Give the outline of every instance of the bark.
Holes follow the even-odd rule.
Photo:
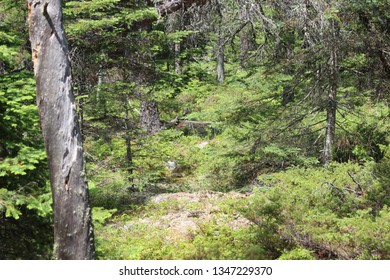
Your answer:
[[[141,104],[141,128],[145,130],[150,134],[154,134],[162,129],[162,125],[160,119],[158,107],[157,103],[154,101],[142,101]]]
[[[93,229],[91,219],[91,209],[89,203],[88,190],[84,172],[84,161],[82,141],[75,108],[75,101],[72,89],[70,61],[68,55],[68,47],[62,23],[62,0],[28,0],[28,20],[30,32],[30,38],[32,49],[32,56],[37,87],[37,101],[42,131],[48,159],[51,186],[53,201],[54,223],[54,258],[59,259],[93,259],[95,255]]]
[[[327,110],[326,131],[324,148],[323,153],[323,163],[325,166],[327,165],[332,161],[333,157],[333,150],[335,134],[336,116],[336,91],[335,86],[331,85],[328,96]]]
[[[139,66],[139,69],[133,69],[133,80],[138,89],[139,87],[138,93],[141,98],[140,120],[141,124],[141,128],[146,131],[150,134],[154,134],[163,128],[160,119],[159,111],[157,102],[150,100],[150,95],[144,92],[145,91],[141,88],[145,85],[151,85],[155,82],[156,74],[155,69],[149,67],[144,64],[145,59],[149,59],[148,51],[144,52],[144,57],[139,56],[137,62]],[[150,22],[138,28],[139,31],[143,31],[150,32],[152,29],[152,22]],[[141,44],[148,45],[149,42],[141,40]]]
[[[221,83],[224,81],[225,77],[224,58],[224,45],[225,39],[221,34],[218,39],[218,44],[217,63],[217,80],[220,84]]]
[[[105,97],[102,93],[101,87],[103,86],[104,75],[103,74],[103,65],[100,65],[99,68],[97,75],[98,80],[97,78],[96,98],[96,105],[97,112],[102,110],[101,109],[102,107],[103,111],[103,116],[105,117],[107,114],[107,106]]]
[[[223,31],[223,15],[222,11],[221,4],[218,0],[216,6],[216,11],[218,15],[219,19],[219,29],[218,33],[217,50],[217,67],[216,71],[217,77],[217,81],[218,83],[222,83],[224,81],[225,77],[225,69],[224,65],[225,55],[225,37]]]
[[[250,46],[250,44],[247,34],[242,34],[241,32],[240,37],[240,66],[242,69],[246,69],[248,65],[248,57]]]
[[[289,103],[294,101],[294,97],[295,97],[293,89],[291,86],[285,86],[282,93],[282,105],[285,106]]]
[[[127,94],[126,96],[125,118],[125,130],[126,154],[126,161],[127,169],[128,181],[133,187],[133,158],[131,142],[131,129],[129,114],[129,97]]]
[[[175,65],[175,72],[180,75],[181,73],[181,65],[180,54],[180,50],[181,48],[180,43],[175,43],[174,46]]]
[[[330,54],[329,65],[329,89],[327,101],[327,111],[326,130],[324,147],[323,154],[323,164],[326,166],[332,161],[333,157],[333,151],[335,136],[336,120],[337,102],[337,98],[338,76],[339,76],[338,69],[337,45],[339,40],[338,39],[338,29],[336,21],[333,18],[331,21],[331,39],[329,43]]]
[[[239,35],[240,39],[240,67],[245,70],[248,66],[248,60],[249,52],[252,48],[252,44],[251,35],[250,25],[248,21],[248,15],[247,8],[245,5],[241,5],[239,9],[239,17],[242,22],[243,22],[244,26],[241,30]]]

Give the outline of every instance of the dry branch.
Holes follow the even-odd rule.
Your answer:
[[[200,6],[204,5],[209,1],[207,0],[164,0],[166,1],[161,1],[157,2],[156,6],[158,10],[159,15],[163,17],[173,13],[181,9],[185,10],[192,6],[192,5],[196,5]]]

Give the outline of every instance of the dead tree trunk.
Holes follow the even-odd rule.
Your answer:
[[[103,69],[103,65],[101,64],[100,63],[99,68],[97,75],[98,81],[97,80],[96,97],[96,107],[99,112],[102,106],[103,108],[103,117],[106,117],[107,115],[107,107],[106,100],[103,92],[103,95],[101,89],[102,89],[104,77]]]
[[[328,92],[327,108],[326,131],[325,136],[325,140],[323,154],[323,163],[325,166],[327,165],[332,161],[333,157],[333,150],[335,134],[336,116],[336,90],[334,86],[330,84],[329,94]]]
[[[219,28],[218,32],[217,47],[217,69],[216,67],[217,81],[218,83],[222,83],[224,81],[225,77],[225,38],[223,30],[223,14],[221,6],[221,2],[217,1],[216,6],[216,11],[218,15],[219,19],[218,28]]]
[[[159,112],[157,103],[154,101],[142,101],[141,104],[141,128],[151,134],[154,134],[162,129],[162,124],[161,124]]]
[[[174,60],[175,66],[175,71],[179,76],[182,73],[181,68],[181,64],[180,55],[181,47],[179,42],[176,42],[174,45],[174,56],[175,62]]]
[[[326,127],[325,140],[323,154],[323,163],[326,167],[333,159],[333,150],[335,138],[336,121],[337,103],[337,96],[338,78],[339,74],[338,70],[338,66],[337,45],[339,41],[338,27],[335,19],[331,19],[331,32],[330,37],[328,41],[330,54],[328,66],[329,70],[329,89],[327,101],[327,112]]]
[[[130,124],[130,117],[129,110],[130,112],[129,103],[129,97],[126,93],[125,115],[124,125],[125,129],[125,133],[126,153],[126,160],[127,178],[132,187],[134,182],[133,177],[133,156],[131,142],[131,130],[132,128]]]
[[[240,67],[245,70],[248,66],[248,62],[249,52],[250,51],[252,47],[251,34],[251,30],[248,18],[248,13],[247,8],[245,4],[240,4],[239,11],[239,17],[242,22],[244,26],[240,32],[239,34],[240,40],[240,57],[239,55],[240,63]]]
[[[30,38],[32,49],[32,56],[37,87],[37,102],[39,109],[40,121],[48,159],[51,187],[53,200],[54,220],[54,258],[59,259],[93,259],[95,254],[93,229],[91,219],[91,209],[89,203],[88,190],[84,172],[84,162],[82,141],[75,108],[75,101],[72,89],[70,62],[68,56],[68,47],[62,22],[62,0],[28,0]]]
[[[223,82],[225,78],[225,74],[224,59],[225,59],[224,54],[224,42],[225,40],[223,36],[221,34],[218,39],[218,46],[217,55],[217,80],[220,84],[221,83]]]

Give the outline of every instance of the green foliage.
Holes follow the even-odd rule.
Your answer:
[[[5,133],[1,135],[2,141],[0,145],[0,185],[4,188],[15,191],[21,188],[20,192],[28,194],[32,191],[36,191],[33,186],[44,189],[47,172],[44,167],[46,157],[38,124],[38,116],[34,98],[35,92],[35,83],[32,77],[32,73],[27,71],[24,71],[16,73],[0,76],[0,129]]]
[[[38,216],[43,217],[49,217],[52,213],[52,208],[51,206],[52,202],[51,193],[47,192],[37,196],[35,195],[25,195],[16,193],[13,191],[9,191],[6,189],[0,189],[0,211],[5,213],[5,218],[13,218],[17,220],[19,219],[21,214],[22,214],[21,207],[25,206],[28,210],[34,210]]]
[[[233,2],[222,1],[223,11],[222,17],[215,16],[213,9],[195,19],[191,13],[149,24],[157,14],[145,5],[131,1],[93,0],[68,2],[65,13],[71,45],[85,56],[91,72],[87,75],[91,90],[85,87],[82,100],[86,126],[85,135],[89,177],[93,183],[91,195],[94,206],[133,212],[135,219],[148,217],[156,220],[182,207],[175,201],[138,208],[133,205],[146,203],[149,192],[214,190],[227,191],[239,189],[256,192],[239,210],[256,226],[250,229],[232,230],[213,221],[198,224],[200,231],[186,241],[173,241],[165,238],[172,232],[158,226],[137,224],[126,214],[113,217],[107,211],[107,224],[99,223],[98,246],[100,258],[162,259],[243,258],[296,259],[375,259],[388,258],[388,236],[385,225],[388,214],[389,127],[387,58],[372,50],[385,48],[388,37],[384,24],[388,19],[386,1],[340,1],[329,6],[324,2],[320,9],[309,6],[311,30],[302,26],[301,16],[271,2],[262,3],[267,20],[251,18],[253,37],[246,66],[241,65],[241,42],[249,27],[239,30],[231,18],[236,16],[237,8]],[[333,82],[337,88],[337,110],[333,157],[335,161],[325,169],[318,166],[323,149],[329,89]],[[144,100],[157,101],[164,129],[153,135],[147,135],[139,129],[140,104]],[[215,82],[216,40],[222,34],[226,36],[225,53],[226,80],[221,85]],[[333,49],[338,52],[337,85],[331,75],[329,55]],[[337,47],[331,36],[331,23],[337,23],[339,30]],[[129,169],[126,137],[130,137],[132,161],[130,174]],[[97,73],[104,74],[98,86],[95,78]],[[180,44],[180,54],[174,52],[173,44]],[[174,62],[180,63],[180,74],[175,72]],[[203,19],[209,26],[196,28]],[[123,130],[125,117],[131,129]],[[250,244],[246,251],[239,249],[246,242]],[[168,162],[176,164],[173,169],[168,168]],[[228,212],[236,208],[224,207]],[[122,244],[119,249],[111,244]]]
[[[193,33],[193,31],[187,30],[178,30],[180,31],[173,32],[168,34],[167,36],[167,40],[172,42],[175,43],[180,43],[182,41],[191,34]]]
[[[24,0],[11,1],[5,0],[0,3],[0,122],[0,224],[1,228],[0,239],[7,240],[0,245],[0,259],[17,259],[21,258],[36,259],[50,258],[52,243],[51,209],[52,200],[48,185],[48,174],[46,164],[46,156],[39,126],[37,107],[35,103],[35,83],[31,66],[27,31],[25,21],[27,14]]]
[[[7,70],[11,72],[0,75],[0,129],[1,133],[0,152],[0,179],[1,193],[0,197],[2,208],[6,217],[11,217],[18,220],[22,213],[21,206],[25,205],[29,209],[34,209],[39,216],[46,216],[51,213],[50,200],[47,196],[46,181],[46,171],[43,167],[46,157],[38,125],[38,116],[35,101],[35,82],[30,71],[11,71],[18,66],[20,59],[19,55],[23,53],[21,46],[23,40],[15,29],[10,29],[6,36],[1,36],[3,47],[14,50],[10,52],[4,52],[1,60],[8,65]],[[9,27],[11,19],[7,17],[3,24]],[[9,7],[10,13],[14,12],[13,8]]]
[[[255,259],[264,257],[262,247],[257,242],[255,233],[251,227],[238,229],[233,229],[227,224],[231,222],[232,217],[221,212],[208,221],[194,218],[196,229],[190,229],[185,233],[178,229],[168,229],[160,225],[171,216],[179,216],[185,211],[197,209],[202,209],[202,204],[190,204],[186,201],[171,199],[157,203],[150,203],[143,207],[136,208],[111,220],[110,225],[103,228],[99,227],[96,232],[98,257],[102,259],[150,259],[154,260],[169,259]],[[229,200],[220,200],[217,204],[232,213],[238,210],[229,205]],[[170,223],[175,223],[173,219]]]
[[[107,219],[111,218],[113,214],[118,210],[114,209],[105,209],[102,207],[94,207],[92,210],[92,212],[93,222],[95,226],[103,226]]]
[[[1,210],[3,213],[5,209],[5,216],[7,217],[11,217],[15,219],[19,219],[21,212],[15,207],[16,203],[16,198],[14,193],[10,192],[5,189],[0,189],[0,202]]]
[[[220,1],[221,15],[216,12],[216,5],[160,19],[151,1],[90,0],[86,1],[65,1],[64,14],[67,36],[71,48],[72,70],[82,126],[90,191],[97,234],[98,254],[101,259],[256,259],[384,259],[389,258],[389,185],[390,151],[388,93],[389,88],[388,27],[390,6],[386,0],[337,1],[312,7],[310,2],[305,8],[308,13],[304,27],[299,4],[292,9],[274,1],[264,1],[259,19],[255,0],[248,11],[250,20],[242,19],[239,5],[233,1]],[[48,178],[35,101],[35,87],[27,38],[25,1],[2,0],[0,6],[0,168],[0,223],[6,230],[1,239],[8,240],[13,252],[3,258],[22,257],[43,258],[50,255],[47,245],[51,238],[51,199],[47,185]],[[208,221],[196,221],[197,228],[183,240],[168,239],[175,231],[158,226],[158,221],[173,212],[197,210],[202,204],[194,202],[184,206],[177,201],[147,203],[152,192],[216,190],[225,192],[238,189],[255,193],[242,204],[224,200],[217,206],[224,210]],[[323,148],[329,89],[332,85],[337,87],[336,129],[333,152],[334,163],[325,168],[318,167]],[[150,100],[158,103],[163,130],[149,136],[140,128],[141,102]],[[225,35],[225,81],[217,85],[215,78],[217,39]],[[253,226],[234,229],[219,222],[238,210],[252,222]],[[37,250],[36,256],[24,253],[12,232],[22,233],[31,222],[32,234],[21,234],[30,251]],[[330,53],[337,50],[337,82],[331,74]],[[337,23],[338,30],[331,30],[332,23]],[[136,223],[139,218],[152,224]],[[44,228],[41,239],[38,228]],[[173,47],[180,46],[179,54]]]
[[[0,163],[0,177],[11,175],[26,175],[28,170],[32,170],[36,169],[38,164],[46,159],[46,155],[45,151],[41,150],[37,150],[31,147],[24,146],[20,148],[16,157],[6,159]]]
[[[280,260],[315,260],[315,258],[313,256],[313,252],[306,249],[300,248],[295,248],[294,250],[288,251],[283,252],[281,256],[277,259]]]
[[[97,181],[98,185],[92,185],[92,181],[90,181],[91,186],[90,195],[91,202],[92,206],[97,207],[102,207],[108,209],[118,208],[119,209],[124,209],[133,203],[136,202],[134,197],[131,196],[130,186],[126,180],[126,175],[121,173],[115,172],[106,172],[99,174],[103,177],[98,176],[94,176],[94,172],[91,172],[89,177]]]
[[[308,258],[307,250],[312,251],[317,258],[366,259],[388,259],[389,234],[388,219],[388,205],[378,205],[378,195],[371,195],[378,192],[379,183],[372,173],[370,165],[364,167],[353,164],[334,164],[325,169],[308,168],[310,169],[295,168],[281,173],[275,173],[271,176],[263,175],[258,178],[265,185],[259,189],[252,202],[253,206],[243,212],[259,225],[259,231],[263,232],[268,229],[269,234],[260,234],[266,238],[263,242],[279,245],[272,252],[279,252],[281,258],[297,258],[301,249],[305,249],[301,258]],[[282,251],[284,247],[292,247],[290,254]],[[387,190],[387,186],[382,186],[383,190]],[[287,246],[282,242],[288,242]]]

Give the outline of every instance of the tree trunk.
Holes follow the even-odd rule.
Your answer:
[[[97,75],[98,78],[96,92],[96,106],[97,112],[101,111],[101,107],[103,107],[103,117],[106,117],[107,115],[107,106],[104,94],[102,94],[101,88],[103,85],[103,78],[104,80],[103,71],[103,67],[100,63],[99,69]]]
[[[331,84],[329,91],[327,105],[327,111],[326,130],[325,141],[323,153],[323,164],[326,166],[332,161],[333,157],[333,150],[335,134],[336,116],[336,91],[335,87]]]
[[[141,104],[141,128],[147,131],[147,132],[151,134],[154,134],[163,128],[161,123],[157,103],[154,101],[142,101]]]
[[[217,76],[217,81],[218,83],[222,83],[224,81],[225,77],[225,69],[224,65],[225,55],[225,38],[223,30],[223,14],[221,6],[221,4],[218,0],[216,4],[216,9],[219,19],[218,42],[217,40],[217,70],[216,68]]]
[[[180,43],[178,42],[174,44],[174,51],[175,67],[175,71],[179,76],[181,73],[181,69],[180,52],[180,48],[181,50]]]
[[[328,41],[329,41],[330,58],[329,59],[329,89],[327,101],[327,111],[326,128],[325,141],[323,153],[323,163],[326,167],[333,159],[333,151],[335,136],[336,119],[337,103],[337,98],[338,76],[339,76],[338,69],[337,45],[339,41],[337,22],[333,19],[331,19],[331,35]]]
[[[225,40],[223,36],[221,34],[218,39],[218,44],[217,63],[217,80],[220,84],[221,83],[224,81],[225,77],[224,58],[224,42]]]
[[[126,152],[126,167],[127,171],[128,181],[131,185],[133,188],[133,181],[134,183],[133,176],[133,158],[131,142],[131,126],[129,123],[129,118],[130,120],[129,113],[129,97],[130,96],[126,95],[125,114],[125,132]]]
[[[75,99],[72,91],[71,70],[68,55],[68,47],[62,22],[62,0],[28,0],[30,38],[32,49],[32,56],[37,87],[37,102],[39,109],[40,121],[48,159],[51,187],[53,200],[54,220],[54,258],[59,259],[93,259],[95,254],[94,245],[94,239],[87,185],[85,180],[82,141],[75,108]]]
[[[239,10],[239,17],[241,21],[245,25],[242,29],[239,34],[240,40],[240,57],[239,55],[240,63],[240,67],[245,70],[248,66],[248,61],[249,51],[251,50],[252,46],[251,34],[250,25],[248,22],[248,18],[247,9],[246,5],[241,4]],[[247,22],[247,24],[244,23]]]

